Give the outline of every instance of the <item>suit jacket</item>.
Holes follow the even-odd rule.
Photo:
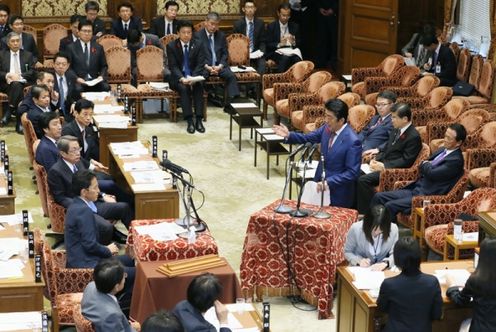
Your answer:
[[[255,17],[254,20],[254,38],[253,42],[254,46],[254,50],[260,50],[264,53],[266,48],[265,45],[265,26],[264,21],[260,19]],[[239,33],[248,36],[247,29],[246,18],[242,16],[242,18],[234,22],[233,27],[233,33]]]
[[[146,46],[154,46],[159,48],[163,50],[163,55],[164,77],[169,73],[167,61],[167,55],[165,47],[163,45],[160,40],[156,35],[148,33],[144,33],[145,37],[145,40],[143,44],[142,44],[138,47],[130,47],[128,44],[128,47],[131,53],[131,68],[136,68],[136,54],[137,50],[144,48]]]
[[[97,17],[92,23],[93,27],[93,35],[96,35],[101,32],[103,34],[105,34],[105,24],[103,20]]]
[[[35,41],[32,35],[28,33],[23,33],[21,34],[22,42],[22,50],[29,52],[32,54],[34,63],[38,61],[39,57],[39,53],[36,42]],[[7,43],[7,38],[6,36],[2,38],[2,49],[5,50],[9,50]]]
[[[370,149],[377,148],[388,140],[390,132],[393,128],[391,119],[391,115],[387,116],[383,122],[376,126],[377,121],[380,119],[380,115],[375,115],[369,122],[365,128],[357,135],[362,142],[362,149],[365,151]]]
[[[59,51],[63,52],[67,52],[67,46],[73,43],[73,37],[71,33],[69,33],[68,36],[65,37],[60,39],[59,46]]]
[[[123,24],[121,18],[117,18],[112,20],[111,30],[111,34],[112,34],[122,39],[127,39],[128,35],[128,32],[124,31]],[[141,32],[143,31],[143,28],[141,18],[135,16],[131,16],[130,20],[128,23],[128,31],[132,29],[135,29]]]
[[[440,320],[442,311],[442,303],[441,290],[437,278],[433,276],[422,273],[410,276],[402,274],[384,280],[380,288],[380,292],[377,301],[378,308],[382,311],[388,314],[388,320],[384,332],[427,332],[431,331],[431,320]]]
[[[184,77],[182,70],[183,68],[183,50],[182,45],[179,39],[176,39],[168,44],[166,48],[167,50],[167,56],[171,73],[171,86],[177,86],[180,79]],[[203,49],[203,45],[192,39],[189,44],[189,65],[193,76],[201,75],[205,77],[208,76],[204,67],[205,61],[205,50]]]
[[[8,35],[8,33],[10,33],[12,31],[8,23],[6,23],[3,27],[3,29],[1,33],[0,34],[0,39],[2,39]]]
[[[49,139],[45,136],[40,138],[40,142],[36,151],[35,158],[36,162],[45,168],[46,171],[48,172],[53,165],[57,162],[60,157],[59,151],[56,145]]]
[[[361,143],[353,129],[348,125],[344,128],[337,138],[336,137],[330,150],[328,146],[331,132],[327,124],[310,133],[306,134],[291,132],[287,140],[288,143],[298,143],[300,144],[308,142],[315,143],[320,143],[321,153],[325,159],[325,172],[326,180],[329,186],[331,203],[332,206],[347,207],[351,207],[353,203],[355,190],[355,183],[360,174],[361,156],[362,152]],[[315,174],[315,181],[321,181],[322,166],[320,162]]]
[[[96,332],[116,331],[131,332],[135,331],[131,326],[122,311],[118,303],[108,294],[98,291],[94,281],[91,281],[85,288],[81,303],[81,314],[92,322]]]
[[[27,93],[20,104],[18,108],[18,112],[20,112],[20,116],[21,115],[36,107],[34,103],[33,98],[31,92],[31,87],[29,87]],[[50,102],[50,109],[55,112],[58,108],[58,103],[56,104]]]
[[[34,70],[34,66],[35,62],[32,54],[28,51],[20,50],[19,55],[20,69],[23,77],[30,83],[34,82],[36,79],[36,71]],[[6,83],[5,75],[10,72],[10,50],[8,49],[0,52],[0,83]]]
[[[435,58],[436,56],[435,52],[433,52],[432,57],[432,64],[431,68],[428,72],[434,73],[440,80],[440,86],[453,86],[457,81],[456,75],[457,67],[455,56],[448,46],[444,45],[441,45],[437,59]],[[441,68],[440,73],[435,73],[436,64],[439,64]]]
[[[88,146],[86,151],[84,153],[84,148],[81,152],[81,156],[88,161],[92,159],[99,161],[99,145],[98,130],[95,125],[91,125],[85,128],[85,133],[86,141]],[[65,123],[62,130],[62,135],[70,135],[76,137],[78,140],[80,147],[84,147],[84,143],[83,136],[76,120],[66,123]]]
[[[422,68],[424,64],[428,62],[428,59],[432,56],[432,52],[428,50],[421,45],[421,33],[414,33],[409,41],[401,50],[402,55],[404,55],[408,52],[412,53],[416,63],[417,67]]]
[[[277,49],[277,46],[280,41],[280,32],[281,34],[279,20],[271,22],[267,27],[266,34],[266,55],[265,53],[266,58],[271,58]],[[299,26],[293,22],[288,22],[288,30],[291,35],[295,36],[295,47],[300,47],[301,39],[299,30]]]
[[[152,19],[149,31],[149,33],[158,36],[158,38],[161,38],[166,35],[166,31],[165,22],[164,16],[159,16]],[[177,25],[177,20],[173,20],[172,25],[172,29],[171,33],[175,34],[176,32],[177,34],[177,29],[178,23]]]
[[[435,159],[437,155],[443,152],[445,148],[441,148],[431,155],[427,162],[423,162],[420,166],[420,178],[415,182],[404,188],[407,189],[412,189],[415,195],[442,195],[449,192],[464,173],[464,160],[463,155],[460,149],[457,149],[449,154],[441,161],[437,165],[433,166],[431,162]]]
[[[96,224],[95,215],[89,206],[77,195],[67,210],[65,218],[64,229],[64,241],[66,249],[67,258],[66,267],[71,268],[94,268],[102,258],[107,258],[112,256],[110,249],[105,246],[100,244],[97,240],[97,234],[98,232]]]
[[[214,326],[207,321],[206,321],[201,312],[194,308],[187,300],[183,300],[177,304],[173,310],[173,312],[176,316],[181,322],[184,328],[184,332],[215,332],[216,330]],[[221,328],[219,332],[229,332],[232,330],[229,328]]]
[[[373,265],[376,262],[388,261],[391,267],[394,265],[393,248],[398,239],[399,234],[397,225],[392,222],[389,236],[387,240],[382,242],[380,250],[376,255],[375,260],[369,249],[370,243],[366,238],[363,229],[363,221],[360,221],[353,224],[352,225],[348,232],[344,250],[345,257],[350,265],[359,265],[361,259],[365,258],[369,258]]]
[[[67,48],[72,60],[71,63],[71,68],[79,78],[86,79],[88,74],[94,79],[101,75],[105,80],[107,76],[108,65],[107,64],[103,47],[93,40],[91,40],[90,45],[90,62],[88,67],[86,64],[86,60],[84,57],[84,53],[83,48],[80,42],[70,44]]]
[[[228,67],[227,58],[228,60],[227,44],[225,34],[221,31],[216,31],[214,34],[214,48],[216,56],[216,61],[215,65],[220,65],[221,63],[224,67]],[[211,53],[209,41],[206,29],[204,28],[197,32],[196,32],[194,36],[197,41],[203,45],[205,52],[205,60],[204,64],[212,65],[212,53]]]
[[[42,115],[45,111],[32,102],[30,106],[29,110],[27,113],[27,117],[31,122],[35,131],[37,138],[41,139],[44,135],[44,132],[39,123]],[[50,111],[52,111],[51,108]]]
[[[62,158],[59,158],[55,164],[48,171],[47,177],[49,189],[56,203],[68,208],[71,204],[75,195],[72,190],[72,178],[73,172],[68,166]],[[86,160],[82,159],[75,165],[79,170],[88,169],[89,164]]]
[[[388,141],[379,148],[380,152],[376,156],[376,160],[384,163],[385,168],[407,168],[412,166],[422,148],[422,144],[420,136],[415,127],[411,124],[393,145],[393,143],[398,130],[399,129],[395,129],[390,133]]]
[[[64,79],[67,85],[67,91],[64,91],[65,95],[64,109],[65,113],[63,114],[66,122],[72,121],[73,117],[70,113],[70,108],[72,104],[81,98],[81,93],[82,89],[81,85],[77,81],[77,75],[69,68],[64,75]],[[60,94],[60,90],[58,78],[57,74],[54,73],[55,82],[54,83],[54,90]],[[60,101],[59,99],[58,108],[61,109]]]

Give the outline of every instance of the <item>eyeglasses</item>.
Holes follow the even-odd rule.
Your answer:
[[[86,29],[82,29],[81,31],[80,29],[80,34],[81,32],[84,33],[92,33],[92,30]]]
[[[80,148],[74,148],[69,150],[68,153],[71,154],[77,154],[81,152],[82,150],[81,146]]]
[[[390,103],[383,103],[381,104],[377,103],[374,105],[378,108],[386,107],[387,106],[392,104]]]

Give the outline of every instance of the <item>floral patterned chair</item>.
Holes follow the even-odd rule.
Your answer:
[[[495,71],[494,64],[489,60],[485,60],[483,64],[478,85],[476,85],[476,91],[473,96],[463,97],[456,97],[459,98],[466,99],[472,104],[478,105],[479,104],[487,104],[491,103],[494,79],[495,79]]]
[[[73,312],[73,318],[77,332],[95,332],[92,322],[85,318],[82,314],[81,309],[81,305],[77,304],[74,309]]]
[[[463,213],[464,214],[476,216],[478,212],[496,210],[496,188],[480,188],[473,191],[466,197],[459,202],[448,204],[432,204],[424,208],[425,222],[425,242],[431,250],[441,255],[443,254],[445,240],[446,234],[453,234],[453,220]],[[472,221],[463,221],[463,232],[477,232],[480,224],[476,219]],[[461,256],[465,258],[473,254],[473,250],[462,250]],[[448,253],[452,256],[454,253]]]
[[[358,133],[367,125],[375,114],[376,110],[373,106],[367,105],[361,104],[363,105],[357,105],[350,108],[348,112],[348,117],[347,121],[352,128]]]
[[[488,186],[494,186],[495,169],[496,153],[496,121],[485,123],[478,133],[477,137],[472,137],[467,144],[466,157],[467,167],[470,171],[469,176],[469,180],[472,186],[478,188]]]
[[[396,94],[398,98],[405,97],[424,97],[430,93],[433,89],[439,86],[440,82],[439,78],[433,75],[428,75],[422,77],[411,86],[409,87],[391,87],[387,89]]]
[[[108,67],[107,74],[107,80],[110,85],[113,92],[117,91],[118,86],[120,85],[122,97],[127,96],[130,98],[136,98],[138,91],[131,83],[131,55],[130,50],[121,46],[116,47],[110,47],[105,50],[105,55]]]
[[[457,80],[460,81],[467,82],[469,77],[471,65],[472,58],[470,52],[467,48],[463,48],[460,52],[458,60],[456,76],[457,76]]]
[[[352,68],[352,92],[358,93],[362,98],[365,98],[366,92],[365,83],[365,79],[371,77],[387,77],[391,76],[394,72],[405,65],[404,61],[403,56],[396,54],[386,57],[377,67],[370,67]]]
[[[40,199],[41,204],[44,215],[44,217],[48,217],[49,215],[48,205],[47,200],[47,174],[43,166],[39,165],[36,161],[37,160],[33,160],[33,168],[35,173],[38,192]]]
[[[458,62],[459,55],[461,50],[459,44],[455,42],[451,42],[449,45],[449,47],[455,56],[456,61]]]
[[[451,98],[453,94],[453,90],[449,87],[440,86],[442,87],[436,87],[425,96],[423,97],[402,97],[397,99],[397,102],[401,102],[410,104],[412,111],[413,117],[415,120],[415,112],[418,110],[433,110],[438,109],[444,106]],[[414,122],[415,126],[417,124]]]
[[[161,44],[163,45],[164,49],[166,49],[167,45],[172,41],[177,39],[180,37],[176,34],[167,34],[169,35],[165,35],[161,38],[160,39]]]
[[[54,56],[58,53],[60,44],[60,40],[68,35],[68,31],[66,27],[60,24],[54,23],[48,25],[43,28],[43,41],[44,49],[43,53],[44,67],[48,66],[49,62],[47,61],[51,61],[53,67],[53,60]]]
[[[123,43],[121,39],[118,37],[114,35],[108,34],[104,34],[106,35],[103,35],[97,39],[97,43],[101,45],[105,51],[111,48],[116,47],[123,47]]]
[[[286,72],[282,73],[264,74],[262,78],[262,82],[263,110],[264,118],[267,119],[267,113],[269,105],[273,107],[275,106],[274,91],[274,84],[279,83],[301,83],[310,75],[314,68],[313,62],[309,61],[299,61],[288,69]]]
[[[326,71],[318,71],[313,73],[304,81],[300,83],[278,83],[274,84],[274,100],[275,104],[274,121],[277,125],[279,123],[281,117],[291,119],[291,112],[294,108],[289,104],[289,97],[293,95],[294,96],[300,94],[315,93],[326,83],[332,79],[332,75]]]
[[[28,151],[28,157],[31,165],[34,160],[34,155],[33,146],[34,142],[38,139],[34,130],[34,128],[31,122],[27,117],[27,113],[24,113],[21,117],[21,124],[23,128],[23,134],[27,151]]]
[[[412,66],[404,66],[401,67],[388,77],[369,77],[365,79],[364,84],[364,93],[366,94],[364,97],[365,103],[369,105],[374,106],[377,98],[377,94],[381,91],[388,90],[392,87],[410,87],[419,79],[420,71],[418,67]]]
[[[306,124],[315,121],[315,117],[308,110],[310,106],[323,106],[326,101],[337,97],[343,94],[346,88],[345,84],[342,82],[336,81],[332,81],[323,85],[317,92],[311,93],[289,94],[289,101],[291,117],[291,125],[296,129],[302,131],[304,130]]]

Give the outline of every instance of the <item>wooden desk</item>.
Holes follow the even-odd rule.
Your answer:
[[[481,212],[477,215],[480,221],[479,226],[479,243],[483,242],[482,241],[486,236],[492,238],[496,238],[496,211],[491,211],[493,212]]]
[[[179,218],[179,197],[178,190],[173,188],[156,191],[143,191],[137,192],[133,190],[132,185],[135,183],[131,173],[124,170],[124,161],[113,153],[111,146],[109,146],[110,157],[109,164],[110,173],[118,184],[125,188],[134,195],[135,211],[135,219],[152,219],[175,218]],[[158,164],[159,160],[157,158],[153,159],[150,154],[136,158],[125,160],[128,161],[155,160]]]
[[[110,158],[109,143],[118,142],[125,142],[136,141],[138,138],[138,127],[136,126],[128,125],[128,127],[124,129],[114,128],[99,128],[100,135],[99,142],[100,157],[100,162],[104,165],[109,165]]]
[[[11,195],[6,194],[4,195],[0,195],[0,215],[13,214],[15,213],[15,200],[16,196],[14,188],[14,193]],[[6,193],[7,191],[7,180],[3,172],[0,176],[0,188],[2,188]]]
[[[376,327],[383,320],[385,315],[377,309],[375,298],[371,297],[368,291],[358,290],[352,283],[353,277],[346,267],[338,267],[337,271],[338,279],[338,306],[337,331],[344,332],[372,332],[377,331]],[[461,322],[466,318],[470,317],[472,312],[471,308],[462,308],[458,307],[445,296],[446,289],[446,285],[441,285],[441,289],[443,300],[443,316],[442,320],[432,322],[432,331],[441,332],[448,332],[457,331]],[[473,261],[469,260],[463,261],[459,261],[432,263],[421,263],[421,270],[425,273],[434,274],[434,271],[447,268],[452,269],[466,269],[473,272]],[[386,277],[390,277],[397,274],[390,271],[386,271]]]
[[[413,237],[417,239],[418,239],[420,247],[423,249],[424,247],[424,242],[425,222],[424,209],[422,208],[418,208],[418,207],[414,209],[413,214]]]
[[[459,256],[460,250],[467,249],[473,249],[477,247],[478,245],[478,241],[463,241],[459,242],[454,239],[454,235],[452,234],[447,234],[446,237],[444,245],[443,256],[443,258],[446,262],[449,258],[448,251],[449,246],[453,247],[454,251],[454,261],[459,260]]]

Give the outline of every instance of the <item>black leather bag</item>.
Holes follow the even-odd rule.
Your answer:
[[[458,81],[453,87],[453,95],[458,96],[468,96],[472,95],[475,89],[474,85],[471,84],[467,82],[462,81]]]

